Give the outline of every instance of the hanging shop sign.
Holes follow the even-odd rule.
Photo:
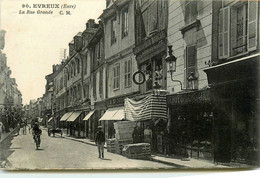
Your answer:
[[[207,102],[211,101],[211,99],[210,90],[208,89],[204,90],[200,90],[191,92],[183,93],[179,94],[167,95],[167,104],[175,105],[178,104],[197,103],[202,102]]]

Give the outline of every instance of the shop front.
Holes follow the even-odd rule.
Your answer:
[[[84,129],[85,137],[88,138],[89,138],[89,127],[90,123],[89,125],[90,119],[93,115],[95,111],[96,110],[92,110],[88,112],[83,119],[84,125]]]
[[[66,129],[66,133],[69,134],[70,134],[69,131],[69,123],[66,122],[68,118],[72,115],[73,112],[68,112],[64,114],[61,118],[59,122],[61,123],[63,131],[65,130],[63,129]]]
[[[68,124],[68,125],[70,132],[70,136],[80,137],[81,124],[80,119],[79,119],[82,113],[82,111],[74,111],[68,118],[66,121]]]
[[[140,100],[136,100],[128,98],[125,99],[125,119],[131,121],[136,122],[137,127],[134,129],[138,128],[137,132],[140,138],[133,138],[133,143],[149,143],[151,146],[151,151],[155,153],[163,153],[166,148],[164,144],[163,139],[167,133],[167,114],[166,97],[166,93],[162,94],[157,94],[153,93],[146,96],[146,97]]]
[[[181,158],[195,158],[204,159],[212,161],[214,160],[214,150],[215,146],[214,139],[214,121],[218,119],[216,119],[216,109],[213,105],[212,100],[210,93],[210,89],[204,89],[206,90],[185,91],[178,93],[167,95],[167,102],[169,114],[169,120],[167,128],[169,133],[167,138],[169,144],[168,154],[172,154]]]
[[[260,53],[248,56],[225,63],[210,67],[204,70],[207,74],[209,85],[215,98],[215,103],[221,107],[225,117],[218,121],[217,133],[216,134],[218,145],[216,153],[216,161],[234,162],[250,164],[259,164],[259,107],[259,69]]]

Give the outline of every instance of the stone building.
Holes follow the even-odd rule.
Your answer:
[[[138,86],[133,83],[132,79],[132,75],[137,69],[137,65],[133,51],[133,48],[135,44],[135,1],[131,0],[126,1],[107,1],[107,6],[103,13],[101,18],[102,18],[104,26],[104,46],[105,66],[106,70],[104,71],[105,79],[103,83],[106,87],[106,100],[103,104],[103,108],[104,112],[99,116],[99,121],[102,121],[103,128],[106,134],[106,138],[113,138],[115,133],[113,123],[124,119],[124,98],[135,95],[139,90]]]
[[[257,77],[259,70],[259,39],[259,3],[254,1],[169,1],[168,32],[168,45],[172,45],[173,54],[177,59],[176,70],[172,74],[167,76],[167,89],[170,94],[167,97],[167,103],[169,110],[170,134],[172,153],[179,154],[185,157],[192,157],[211,160],[217,162],[228,162],[233,161],[253,164],[257,162],[256,156],[259,151],[258,135],[256,126],[259,121],[259,114],[256,109],[258,105],[259,95],[257,91],[258,82]],[[180,87],[180,82],[183,87]]]

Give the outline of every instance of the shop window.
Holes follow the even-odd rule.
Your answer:
[[[116,64],[113,69],[113,89],[116,90],[120,88],[120,65],[118,64]]]
[[[186,48],[185,51],[184,72],[184,77],[185,85],[187,89],[198,89],[198,83],[196,75],[197,71],[196,51],[196,47],[194,46],[190,46]]]
[[[226,7],[220,9],[219,16],[219,59],[227,57],[245,53],[249,51],[255,50],[257,46],[257,21],[258,1],[239,1],[239,2]]]
[[[128,37],[128,24],[129,22],[128,17],[129,19],[128,12],[128,7],[124,9],[122,13],[122,38],[126,37],[127,35]]]
[[[111,44],[112,46],[115,42],[116,44],[116,20],[117,22],[116,17],[114,17],[111,21]]]
[[[124,81],[125,85],[125,89],[126,88],[131,86],[132,79],[131,78],[131,66],[132,68],[131,63],[132,62],[131,59],[127,61],[125,61],[125,76],[124,74],[125,78],[125,83]]]
[[[195,21],[197,18],[198,11],[197,10],[197,0],[185,0],[185,17],[184,15],[185,23],[188,24],[189,24]]]

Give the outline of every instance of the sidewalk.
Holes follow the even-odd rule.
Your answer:
[[[182,160],[177,158],[167,157],[160,155],[152,155],[151,157],[151,161],[159,162],[165,164],[173,166],[179,168],[198,169],[223,169],[232,168],[228,165],[224,166],[226,165],[215,164],[211,162],[204,160],[200,160],[191,158],[189,161],[182,161]],[[95,146],[95,142],[88,140],[90,139],[84,138],[77,138],[71,137],[65,134],[62,136],[67,139],[73,140],[79,142]],[[106,149],[106,144],[105,147]]]
[[[5,132],[1,134],[0,144],[12,134],[15,132],[16,132],[16,128],[14,129],[12,128],[8,129],[11,131],[7,133]]]

